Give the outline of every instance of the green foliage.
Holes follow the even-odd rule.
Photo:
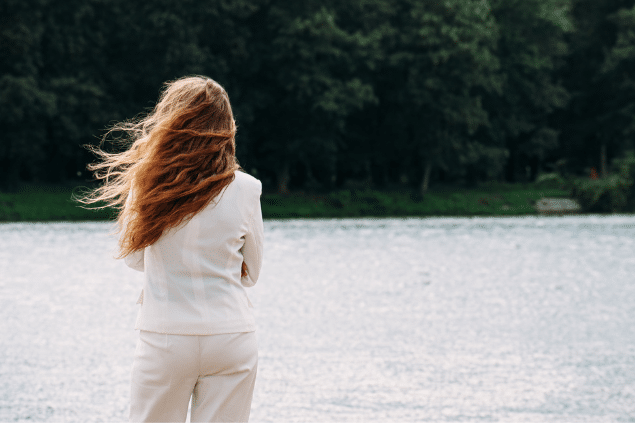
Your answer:
[[[386,95],[398,99],[398,104],[390,100],[389,107],[399,107],[406,116],[407,133],[411,139],[405,142],[414,146],[413,153],[429,166],[440,167],[446,171],[479,163],[482,155],[501,158],[505,153],[495,150],[495,146],[478,144],[482,141],[473,136],[479,128],[489,125],[488,113],[482,102],[482,96],[486,94],[497,95],[501,90],[501,80],[498,74],[499,60],[494,53],[498,36],[498,27],[489,10],[488,3],[481,1],[453,1],[442,3],[412,1],[399,2],[402,8],[396,18],[399,24],[389,38],[389,52],[387,58],[388,73],[396,77],[389,83],[393,86]]]
[[[606,55],[600,70],[600,76],[611,88],[612,93],[611,97],[606,99],[608,103],[605,114],[601,117],[602,121],[615,125],[615,130],[610,132],[618,139],[625,139],[632,140],[635,133],[635,5],[628,9],[621,9],[607,18],[617,29],[616,40],[611,49]]]
[[[605,178],[597,179],[579,179],[573,182],[572,196],[578,200],[585,211],[602,213],[635,211],[635,153],[629,152],[623,157],[615,160],[613,165],[618,172]]]
[[[387,192],[374,190],[341,190],[322,195],[314,195],[300,194],[292,196],[283,196],[275,194],[265,194],[262,200],[263,214],[266,218],[349,217],[446,216],[502,215],[506,216],[536,214],[533,204],[542,197],[561,197],[567,195],[567,191],[556,188],[548,188],[532,185],[489,184],[473,189],[469,189],[453,187],[432,189],[422,197],[414,190],[404,190]]]
[[[590,212],[605,213],[625,211],[627,204],[627,187],[622,179],[616,174],[606,178],[594,180],[587,179],[575,181],[572,192],[572,196],[577,200],[585,211]]]
[[[543,173],[538,176],[535,182],[536,186],[548,188],[567,189],[569,184],[561,175],[556,172],[550,173]]]
[[[602,151],[606,151],[608,160],[619,156],[626,150],[633,148],[633,121],[635,114],[633,99],[635,93],[632,81],[635,62],[632,49],[633,37],[633,0],[574,0],[572,11],[576,31],[569,36],[569,53],[565,59],[565,65],[559,74],[565,87],[572,95],[569,107],[553,117],[558,123],[562,148],[558,152],[559,156],[567,159],[568,172],[579,172],[591,167],[601,170],[603,161]]]
[[[626,211],[635,211],[635,152],[629,150],[625,155],[614,160],[613,165],[616,170],[624,188],[626,197]]]
[[[569,95],[557,76],[563,58],[567,53],[566,33],[572,28],[569,12],[569,2],[560,0],[492,0],[492,13],[499,26],[500,35],[497,47],[497,55],[500,59],[500,72],[502,79],[502,95],[488,96],[485,101],[491,113],[490,117],[491,125],[480,135],[493,140],[508,152],[506,179],[514,181],[523,177],[527,163],[541,163],[559,144],[558,133],[549,120],[550,114],[566,106]],[[534,164],[533,175],[538,171]]]
[[[265,193],[262,198],[263,216],[268,219],[292,218],[363,217],[452,216],[500,216],[527,215],[536,213],[532,205],[543,196],[555,197],[567,195],[566,191],[532,185],[514,185],[497,183],[484,185],[475,189],[469,189],[453,187],[431,189],[423,198],[414,190],[387,191],[369,190],[339,190],[324,194],[312,194],[298,193],[292,196]],[[0,193],[0,222],[13,221],[66,221],[111,220],[116,216],[113,210],[85,210],[71,200],[72,191],[69,186],[25,185],[15,194]]]
[[[189,74],[207,74],[225,86],[231,97],[239,127],[237,148],[240,164],[263,180],[267,189],[328,191],[358,183],[371,187],[400,187],[419,190],[441,183],[477,184],[489,180],[532,180],[563,158],[568,172],[576,174],[591,166],[601,169],[600,151],[606,151],[608,160],[633,147],[635,128],[635,9],[632,0],[452,0],[437,2],[410,0],[303,1],[239,0],[125,2],[121,0],[3,0],[0,9],[0,190],[16,189],[21,181],[62,182],[80,179],[90,157],[80,145],[98,142],[100,133],[112,122],[130,118],[152,106],[163,82]],[[605,207],[622,207],[617,200]],[[378,199],[380,207],[392,207]]]
[[[376,101],[372,86],[357,75],[360,70],[369,67],[367,50],[372,38],[360,32],[353,32],[339,25],[337,6],[306,1],[299,10],[284,3],[263,4],[257,14],[267,23],[254,26],[253,55],[263,58],[253,77],[252,95],[264,100],[253,108],[254,117],[249,132],[250,142],[254,147],[251,156],[259,165],[260,169],[273,174],[281,193],[288,189],[287,182],[291,171],[301,171],[307,183],[331,184],[336,175],[335,162],[348,115]],[[323,175],[321,181],[316,181],[315,174]]]
[[[67,186],[47,185],[34,185],[30,184],[21,186],[16,193],[0,193],[0,222],[15,221],[76,221],[99,220],[112,220],[115,216],[115,212],[110,210],[90,210],[79,207],[76,202],[72,200],[72,188]]]

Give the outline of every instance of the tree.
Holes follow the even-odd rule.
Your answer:
[[[616,27],[617,31],[615,42],[608,51],[599,72],[599,78],[604,86],[609,87],[612,96],[606,98],[606,105],[605,112],[599,116],[599,121],[602,125],[606,144],[612,141],[620,146],[616,152],[621,154],[626,150],[632,150],[635,146],[634,142],[635,134],[635,5],[630,8],[624,8],[606,17]],[[603,161],[606,163],[606,156]]]
[[[442,4],[404,0],[394,10],[392,30],[387,47],[386,73],[390,78],[385,83],[381,100],[391,104],[387,107],[398,109],[404,114],[409,138],[421,163],[420,186],[422,194],[427,191],[432,170],[436,167],[449,171],[478,162],[483,154],[495,154],[496,147],[483,144],[473,136],[478,129],[489,124],[488,115],[482,104],[482,95],[500,92],[500,81],[497,74],[499,64],[494,54],[498,34],[496,24],[490,13],[487,1],[447,1]]]
[[[574,0],[572,11],[576,31],[567,34],[571,53],[567,56],[566,65],[559,73],[564,85],[571,94],[571,99],[569,108],[556,115],[558,128],[562,135],[562,145],[558,154],[568,161],[567,169],[571,172],[580,172],[591,167],[602,169],[604,164],[621,153],[628,142],[628,119],[621,114],[628,112],[628,84],[626,71],[629,65],[628,55],[629,31],[629,11],[633,6],[633,0],[608,0],[600,2],[589,0]]]
[[[22,175],[34,170],[45,157],[43,146],[46,141],[47,133],[41,122],[56,113],[54,96],[43,87],[39,78],[39,70],[42,58],[40,44],[44,30],[40,8],[43,2],[31,0],[27,2],[8,0],[0,3],[0,55],[3,59],[0,63],[0,126],[2,134],[0,140],[0,189],[11,190],[15,189]]]
[[[336,155],[345,126],[347,116],[375,99],[372,87],[355,75],[362,64],[357,60],[364,51],[366,40],[363,34],[346,32],[338,23],[337,8],[321,2],[262,2],[253,22],[252,58],[253,72],[248,83],[252,95],[257,102],[253,112],[252,142],[259,157],[259,168],[275,175],[279,192],[287,192],[292,176],[303,178],[306,182],[329,187],[336,175]]]
[[[526,177],[525,167],[529,166],[531,170],[529,177],[533,179],[549,153],[558,147],[558,131],[549,123],[553,112],[566,106],[569,95],[559,78],[558,72],[567,53],[566,33],[572,30],[568,0],[492,0],[492,13],[500,29],[496,54],[500,61],[500,69],[503,79],[501,95],[487,97],[487,108],[491,117],[491,126],[480,135],[493,139],[506,148],[509,154],[506,170],[506,179],[512,181]]]

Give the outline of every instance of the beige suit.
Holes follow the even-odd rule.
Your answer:
[[[257,350],[252,306],[244,289],[256,283],[262,266],[263,226],[260,204],[261,185],[258,180],[242,172],[236,172],[235,178],[214,201],[182,225],[167,231],[153,244],[125,259],[127,265],[145,273],[136,328],[141,331],[133,366],[130,421],[184,421],[190,395],[194,394],[193,399],[192,421],[244,421],[248,418],[257,365]],[[240,277],[243,260],[247,267],[247,276]]]

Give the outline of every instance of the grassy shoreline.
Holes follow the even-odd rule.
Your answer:
[[[262,209],[264,219],[306,218],[385,217],[468,216],[503,216],[536,215],[533,204],[542,197],[568,197],[569,192],[559,188],[541,186],[536,184],[514,184],[492,183],[473,188],[451,187],[436,187],[422,197],[413,190],[406,189],[389,191],[369,190],[344,190],[316,194],[301,192],[284,195],[265,192],[262,197]],[[76,188],[65,186],[25,185],[16,193],[0,193],[0,222],[69,221],[97,221],[111,219],[114,215],[110,210],[85,210],[70,199]]]

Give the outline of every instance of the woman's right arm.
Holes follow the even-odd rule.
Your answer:
[[[144,270],[144,248],[133,252],[124,258],[124,261],[127,266],[135,270],[143,272]],[[127,208],[132,200],[133,193],[132,188],[126,200],[125,208],[126,206]]]
[[[127,266],[135,270],[143,272],[144,270],[144,253],[145,249],[141,249],[134,252],[125,257],[124,261]]]

